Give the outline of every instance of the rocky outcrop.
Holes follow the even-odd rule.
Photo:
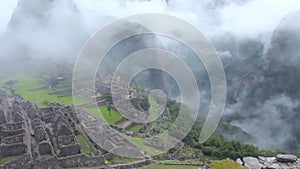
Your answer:
[[[235,160],[237,161],[236,162],[241,165],[243,165],[243,161],[239,158]]]
[[[276,157],[277,161],[282,162],[296,162],[297,160],[297,156],[293,155],[278,154]]]
[[[262,165],[257,158],[251,157],[245,157],[243,158],[244,164],[244,166],[248,169],[258,169],[262,168]]]
[[[242,162],[241,159],[237,159],[236,161],[242,165],[247,169],[299,169],[300,167],[300,159],[298,159],[295,155],[279,154],[275,157],[263,157],[259,156],[258,158],[250,157],[244,157]]]

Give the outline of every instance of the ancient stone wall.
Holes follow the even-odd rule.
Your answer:
[[[3,156],[1,157],[13,156],[18,155],[22,155],[26,153],[27,151],[27,145],[23,143],[19,143],[21,144],[5,145],[0,147],[0,157]]]
[[[30,155],[25,155],[21,157],[14,161],[8,162],[2,165],[0,165],[0,168],[3,169],[32,169],[33,167],[32,161],[31,160],[29,156]]]
[[[139,161],[130,163],[122,164],[109,165],[109,168],[112,169],[124,169],[135,168],[139,168],[150,164],[150,161],[148,160],[143,160]]]
[[[81,148],[80,148],[79,144],[71,144],[73,145],[69,145],[60,147],[60,151],[59,155],[62,157],[70,156],[73,155],[80,154],[80,152]]]
[[[0,124],[6,123],[6,118],[5,114],[3,110],[0,110]]]
[[[59,167],[59,163],[57,157],[53,156],[52,158],[49,158],[45,160],[36,160],[34,163],[33,169],[45,169],[49,168],[54,169],[59,169],[62,167]]]
[[[5,138],[6,137],[13,136],[14,135],[18,135],[26,132],[24,131],[26,130],[22,129],[12,130],[8,131],[3,128],[3,129],[0,134],[1,136]]]
[[[60,167],[64,168],[81,167],[89,167],[102,166],[100,165],[104,164],[104,157],[101,156],[97,157],[88,157],[84,155],[81,154],[81,155],[72,156],[64,158],[60,158],[59,161],[59,163]]]
[[[22,110],[22,108],[19,102],[19,97],[12,96],[8,96],[4,93],[0,93],[1,102],[1,106],[4,105],[7,107],[1,107],[2,112],[4,115],[6,118],[5,123],[1,123],[0,140],[0,157],[5,157],[9,156],[22,155],[28,152],[28,146],[25,141],[26,139],[24,119],[21,114]],[[5,111],[7,113],[3,113]]]
[[[49,142],[45,141],[44,142],[40,142],[38,146],[38,150],[40,155],[44,155],[51,154],[52,150],[52,146]]]
[[[105,156],[89,157],[81,153],[81,148],[75,137],[75,133],[76,125],[79,121],[74,111],[73,107],[61,105],[56,103],[48,103],[50,108],[41,109],[33,104],[15,96],[9,96],[12,103],[8,102],[12,109],[8,113],[9,118],[0,124],[0,157],[19,155],[22,156],[14,161],[9,162],[0,166],[1,169],[11,169],[20,168],[29,169],[60,168],[83,167],[93,167],[102,168],[104,163]],[[6,116],[4,112],[0,112],[2,116]],[[3,99],[0,94],[0,99]]]

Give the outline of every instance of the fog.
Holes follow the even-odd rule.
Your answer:
[[[299,116],[299,98],[300,94],[298,85],[300,81],[299,71],[300,55],[299,45],[300,41],[300,34],[299,23],[294,22],[300,18],[300,11],[297,11],[286,16],[280,23],[275,30],[271,40],[270,46],[256,69],[243,78],[243,80],[238,89],[236,96],[236,103],[227,106],[232,108],[228,109],[229,115],[226,119],[236,124],[257,137],[257,144],[266,149],[273,149],[277,147],[279,149],[291,151],[299,150],[299,124],[298,126]]]
[[[212,40],[226,33],[231,34],[237,39],[242,38],[258,39],[264,42],[266,47],[273,31],[283,17],[299,8],[300,2],[296,0],[277,1],[267,0],[227,0],[217,1],[205,0],[203,1],[191,0],[184,2],[177,0],[171,0],[167,1],[163,0],[139,1],[113,0],[74,0],[74,4],[71,0],[63,1],[34,1],[20,0],[11,17],[10,15],[11,11],[16,1],[7,2],[2,0],[0,7],[6,10],[1,10],[0,24],[2,28],[0,30],[5,39],[17,38],[14,40],[20,42],[34,52],[38,52],[37,56],[30,57],[71,57],[75,58],[82,43],[92,34],[103,26],[115,19],[126,16],[139,13],[155,12],[171,14],[186,20],[193,24]],[[56,47],[56,51],[51,49],[52,45]],[[3,56],[1,51],[1,58],[9,56]],[[4,49],[10,51],[10,48]],[[71,44],[74,42],[79,44]],[[65,49],[58,49],[63,47]]]

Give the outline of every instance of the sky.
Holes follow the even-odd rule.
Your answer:
[[[0,32],[3,32],[4,31],[6,27],[8,22],[9,22],[11,15],[13,11],[16,6],[18,0],[0,0]]]
[[[138,13],[149,12],[156,12],[173,14],[189,21],[199,27],[204,31],[211,29],[211,25],[217,25],[221,30],[232,31],[238,34],[255,34],[255,32],[260,32],[272,31],[285,15],[296,10],[300,10],[300,0],[252,0],[244,5],[232,4],[213,12],[202,9],[201,7],[211,1],[208,0],[188,0],[189,3],[182,3],[182,0],[171,0],[168,8],[163,0],[142,1],[144,2],[136,1],[106,0],[74,0],[81,12],[87,23],[88,24],[92,24],[95,18],[104,14],[109,16],[120,17]],[[4,31],[18,0],[0,0],[0,32]],[[221,23],[216,23],[218,21]]]
[[[100,15],[104,13],[111,16],[120,17],[127,16],[133,14],[147,12],[155,12],[171,14],[182,18],[197,26],[200,30],[206,33],[216,28],[215,32],[219,32],[219,29],[226,31],[234,32],[235,34],[249,36],[256,35],[267,32],[272,32],[276,27],[284,16],[292,12],[300,9],[300,0],[249,0],[249,2],[242,5],[233,3],[234,0],[227,0],[230,4],[216,10],[205,9],[204,7],[213,0],[188,0],[184,1],[180,0],[170,0],[168,5],[162,0],[142,1],[100,0],[74,0],[83,13],[84,18],[89,18],[93,15]]]

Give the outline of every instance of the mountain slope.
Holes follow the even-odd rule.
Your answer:
[[[300,52],[299,48],[300,40],[300,26],[297,22],[300,17],[300,11],[288,15],[284,18],[274,32],[271,41],[271,45],[265,56],[256,70],[244,78],[238,93],[238,102],[235,106],[235,113],[226,119],[231,119],[231,122],[239,126],[246,131],[258,138],[258,142],[254,142],[263,148],[272,149],[279,149],[291,151],[299,150],[300,130],[298,123],[300,119],[300,108],[299,104],[300,90],[299,86],[300,80]]]

